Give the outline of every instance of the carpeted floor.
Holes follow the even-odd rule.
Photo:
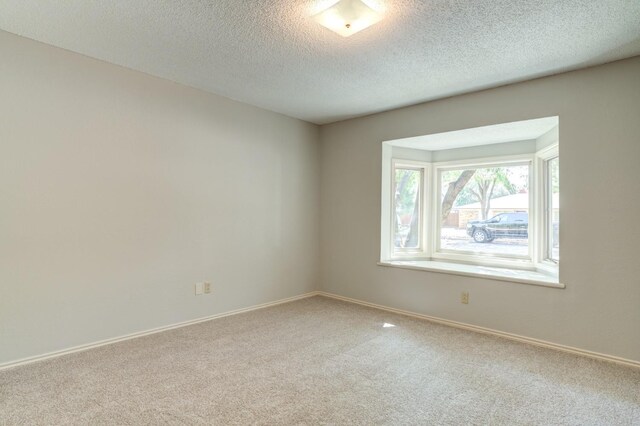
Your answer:
[[[440,325],[322,297],[312,298],[186,327],[0,372],[0,425],[111,424],[379,424],[452,425],[475,424],[509,425],[524,424],[555,425],[640,425],[640,370],[624,367]]]

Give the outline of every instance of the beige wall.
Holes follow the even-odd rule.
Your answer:
[[[640,266],[638,250],[640,233],[640,56],[608,65],[451,98],[324,126],[321,130],[321,184],[322,286],[325,291],[376,303],[640,361]],[[387,140],[554,115],[560,116],[560,149],[562,182],[561,281],[567,285],[564,290],[466,277],[377,266],[380,249],[381,142]],[[470,291],[470,305],[459,303],[461,291]]]
[[[292,296],[319,288],[342,295],[640,361],[640,263],[635,248],[640,238],[640,167],[640,58],[338,123],[320,128],[286,117],[0,32],[0,331],[0,363]],[[381,142],[385,140],[559,114],[562,164],[562,280],[568,287],[564,290],[376,266],[379,254]],[[213,282],[213,295],[194,297],[193,284],[205,280]],[[459,293],[470,291],[470,305],[459,304]]]
[[[1,32],[0,36],[0,363],[293,296],[317,289],[319,171],[317,126]],[[214,294],[194,297],[194,283],[210,279]]]

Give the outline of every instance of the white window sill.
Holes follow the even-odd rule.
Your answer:
[[[536,285],[561,289],[566,288],[564,284],[560,283],[557,277],[542,272],[475,265],[430,260],[410,261],[393,260],[377,262],[379,266],[394,267],[415,270],[422,270],[440,273],[445,273],[464,276],[477,277],[517,283]]]

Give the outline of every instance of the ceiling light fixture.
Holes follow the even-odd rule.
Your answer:
[[[322,25],[344,37],[348,37],[380,21],[382,18],[381,14],[374,10],[361,0],[340,0],[332,6],[314,16],[315,20]]]

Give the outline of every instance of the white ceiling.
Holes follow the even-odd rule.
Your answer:
[[[534,140],[546,134],[559,124],[559,120],[557,116],[485,126],[455,131],[400,139],[386,142],[390,145],[400,147],[433,151],[511,142]]]
[[[316,23],[309,16],[336,0],[0,0],[0,29],[288,115],[321,124],[480,89],[611,61],[640,54],[640,0],[366,0],[369,5],[384,12],[385,17],[380,23],[348,38],[341,37]]]

